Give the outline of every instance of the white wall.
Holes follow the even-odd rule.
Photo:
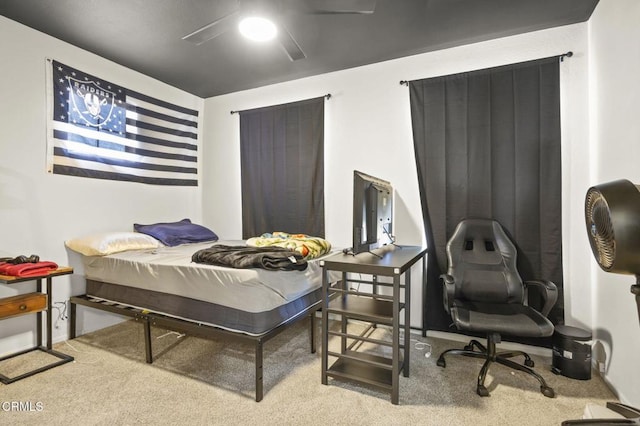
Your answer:
[[[44,260],[52,260],[61,265],[79,266],[78,261],[64,247],[64,240],[94,232],[116,230],[132,230],[133,222],[152,222],[166,220],[177,220],[187,217],[200,221],[201,188],[175,188],[54,175],[46,173],[46,133],[45,58],[51,58],[125,87],[193,109],[202,110],[203,100],[19,24],[0,16],[0,55],[2,62],[0,73],[0,219],[0,257],[36,253]],[[34,315],[3,320],[0,326],[0,355],[34,345]],[[64,301],[72,294],[84,293],[83,280],[79,274],[54,279],[54,301]],[[0,285],[0,297],[33,291],[36,286],[30,282],[10,286]],[[67,322],[62,321],[53,332],[54,341],[61,340],[67,337]],[[90,314],[96,319],[87,322],[92,329],[98,327],[107,320],[101,313]]]
[[[636,0],[601,0],[589,22],[591,114],[591,169],[590,184],[596,184],[624,178],[640,185],[640,49],[640,3]],[[640,351],[640,327],[634,297],[629,291],[630,285],[636,283],[633,276],[604,273],[592,261],[591,268],[595,278],[593,290],[594,334],[605,353],[606,378],[615,388],[621,400],[640,408],[640,369],[637,364]]]
[[[591,255],[585,233],[582,209],[584,193],[588,187],[588,159],[584,159],[584,146],[588,138],[588,121],[587,24],[569,26],[438,51],[207,99],[205,103],[205,118],[203,220],[224,237],[237,238],[241,236],[240,162],[239,155],[239,117],[229,111],[283,103],[331,93],[332,97],[326,102],[325,135],[325,173],[326,237],[337,247],[351,246],[352,170],[357,169],[391,181],[396,191],[395,224],[399,244],[422,244],[424,236],[412,139],[408,88],[399,84],[399,80],[411,80],[478,69],[551,56],[573,50],[574,56],[561,64],[563,155],[563,207],[565,270],[565,284],[568,297],[566,319],[568,324],[591,327],[591,312],[583,307],[591,305],[589,271],[583,266],[589,264]],[[414,284],[412,295],[412,327],[421,325],[421,290]]]
[[[44,258],[78,267],[77,260],[64,247],[63,240],[90,232],[131,229],[131,223],[191,217],[213,228],[222,238],[240,238],[241,230],[238,116],[228,112],[329,94],[334,96],[326,102],[326,238],[338,246],[350,246],[352,169],[358,169],[390,180],[396,189],[396,231],[400,244],[423,244],[423,231],[412,143],[408,91],[399,81],[424,78],[528,60],[573,51],[575,55],[561,64],[563,163],[563,232],[566,323],[594,329],[598,344],[602,345],[607,368],[606,377],[623,401],[640,407],[640,371],[635,360],[640,350],[640,329],[629,287],[633,278],[600,272],[591,255],[584,227],[583,196],[590,185],[622,176],[640,183],[638,160],[640,125],[637,115],[640,89],[637,83],[640,67],[637,43],[640,38],[640,3],[635,0],[601,0],[590,22],[531,33],[449,49],[202,100],[89,53],[0,17],[0,53],[3,59],[0,82],[0,220],[0,256],[37,253]],[[51,175],[45,172],[46,123],[45,58],[50,57],[126,87],[204,112],[201,130],[201,188],[170,188]],[[33,345],[33,317],[27,316],[3,321],[0,327],[0,355]],[[55,302],[83,292],[81,275],[54,279]],[[0,285],[0,298],[34,289],[27,283],[11,287]],[[87,330],[109,322],[103,313],[87,313]],[[413,292],[412,325],[420,326],[420,293]],[[66,323],[62,321],[53,338],[61,341],[66,335]]]

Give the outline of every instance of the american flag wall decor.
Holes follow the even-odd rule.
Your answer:
[[[48,79],[48,154],[47,168],[50,173],[102,179],[129,181],[161,185],[198,186],[197,158],[198,140],[198,111],[176,105],[124,88],[52,60],[47,65],[50,71]]]

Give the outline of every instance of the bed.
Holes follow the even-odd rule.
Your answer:
[[[246,241],[204,241],[167,246],[151,240],[133,244],[120,244],[124,235],[131,239],[140,239],[145,236],[136,233],[121,233],[117,239],[111,235],[108,239],[120,241],[116,249],[110,248],[94,251],[86,249],[86,240],[81,249],[67,241],[67,246],[81,254],[86,282],[86,294],[70,298],[70,339],[76,338],[76,306],[81,305],[134,318],[144,326],[146,362],[152,363],[153,357],[150,333],[151,325],[193,335],[249,341],[255,345],[255,401],[263,399],[263,344],[290,325],[302,319],[309,318],[310,350],[315,353],[315,313],[321,306],[322,268],[320,264],[321,255],[305,261],[308,266],[303,270],[272,270],[260,268],[246,268],[242,269],[193,262],[194,254],[215,246],[243,247]]]

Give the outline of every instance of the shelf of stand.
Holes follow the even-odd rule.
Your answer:
[[[384,357],[366,353],[352,351],[348,351],[344,354],[337,354],[333,356],[340,356],[328,370],[326,374],[332,377],[340,378],[368,384],[389,391],[392,389],[392,360]]]
[[[387,341],[379,339],[371,338],[369,334],[371,330],[377,328],[377,324],[371,322],[368,327],[363,330],[360,334],[353,334],[346,332],[344,333],[336,331],[328,330],[327,333],[330,336],[345,337],[348,339],[353,339],[354,345],[359,342],[367,342],[382,346],[393,347],[393,343],[391,341]]]
[[[392,325],[393,321],[393,302],[386,300],[382,300],[371,297],[346,295],[345,297],[339,297],[329,303],[328,308],[328,312],[343,315],[349,318],[386,325]],[[404,303],[400,303],[400,310],[404,309]]]

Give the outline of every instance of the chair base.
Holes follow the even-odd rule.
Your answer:
[[[462,349],[450,349],[443,352],[439,357],[437,361],[437,365],[444,368],[446,367],[445,355],[461,355],[465,356],[486,359],[482,367],[478,376],[477,383],[477,394],[484,397],[489,396],[489,390],[483,385],[490,366],[494,362],[504,365],[510,368],[524,372],[536,378],[540,384],[540,392],[545,396],[551,398],[555,397],[555,391],[547,385],[544,379],[536,372],[532,368],[535,364],[528,354],[522,351],[496,352],[496,343],[500,342],[500,335],[495,333],[490,333],[487,338],[487,348],[476,340],[471,340],[469,344]],[[524,365],[515,362],[509,359],[517,356],[524,356]],[[478,349],[474,351],[474,347]]]

